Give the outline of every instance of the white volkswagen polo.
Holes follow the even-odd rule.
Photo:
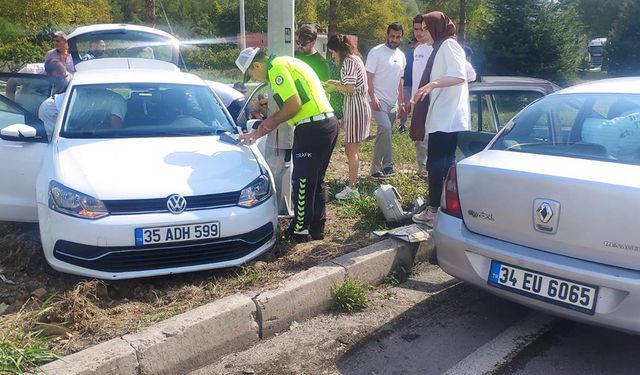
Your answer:
[[[237,128],[220,100],[204,81],[193,75],[180,72],[176,66],[168,62],[128,58],[92,60],[80,63],[65,95],[57,97],[60,114],[50,134],[45,134],[43,124],[17,100],[19,93],[6,93],[0,99],[0,220],[38,222],[45,256],[54,269],[64,272],[107,279],[121,279],[186,272],[239,265],[270,249],[276,242],[277,215],[272,177],[266,164],[258,150],[236,143]],[[24,75],[18,78],[18,91],[30,89],[46,93],[46,81],[29,85],[28,80],[38,81],[38,77]],[[8,87],[9,79],[0,75],[0,89]]]

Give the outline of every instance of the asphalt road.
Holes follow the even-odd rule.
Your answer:
[[[293,322],[288,332],[264,341],[250,349],[224,357],[213,364],[193,372],[192,375],[217,374],[391,374],[501,374],[639,374],[635,353],[640,344],[639,337],[558,319],[503,300],[453,279],[434,266],[422,266],[409,281],[394,287],[378,287],[372,293],[372,306],[362,312],[349,315],[323,315],[302,323]]]

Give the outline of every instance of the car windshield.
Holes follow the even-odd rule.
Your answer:
[[[235,132],[235,128],[226,114],[222,106],[208,87],[176,84],[138,83],[128,84],[83,85],[74,87],[70,94],[69,104],[60,133],[61,136],[69,138],[119,138],[210,135],[219,134],[226,131]]]
[[[490,149],[512,151],[611,161],[632,164],[640,164],[640,95],[626,94],[568,94],[548,96],[533,104],[515,118],[498,137]]]
[[[178,64],[178,48],[176,43],[172,40],[165,37],[143,32],[116,30],[106,32],[98,33],[93,33],[78,36],[69,41],[69,48],[77,63],[80,61],[104,58],[131,57],[159,60]]]

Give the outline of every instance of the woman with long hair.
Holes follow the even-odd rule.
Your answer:
[[[428,60],[417,91],[412,100],[415,104],[412,118],[411,131],[412,139],[422,139],[428,133],[428,155],[427,159],[429,206],[424,211],[413,216],[414,222],[432,226],[440,203],[445,177],[449,167],[454,164],[458,132],[469,130],[469,104],[465,53],[456,40],[456,28],[450,18],[441,12],[431,12],[424,15],[422,21],[422,29],[425,33],[426,44],[432,45],[433,50]]]
[[[340,67],[340,80],[329,80],[326,84],[327,91],[344,93],[343,110],[343,122],[345,130],[345,153],[348,159],[349,177],[348,185],[340,192],[336,194],[336,199],[346,199],[359,198],[359,193],[356,187],[359,169],[359,144],[368,137],[371,119],[371,111],[367,98],[368,86],[365,66],[357,49],[345,35],[335,34],[329,38],[327,46],[330,55],[336,65]]]

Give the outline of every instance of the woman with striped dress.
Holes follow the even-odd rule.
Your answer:
[[[348,185],[340,192],[336,194],[336,199],[346,199],[359,198],[359,193],[356,187],[359,169],[359,158],[358,154],[360,142],[368,138],[371,119],[371,110],[367,98],[368,88],[366,70],[361,57],[356,48],[346,36],[341,34],[335,34],[329,38],[327,46],[330,56],[340,68],[341,80],[327,80],[326,88],[328,92],[339,92],[344,94],[343,111],[343,122],[345,130],[345,153],[348,159],[349,177]]]

